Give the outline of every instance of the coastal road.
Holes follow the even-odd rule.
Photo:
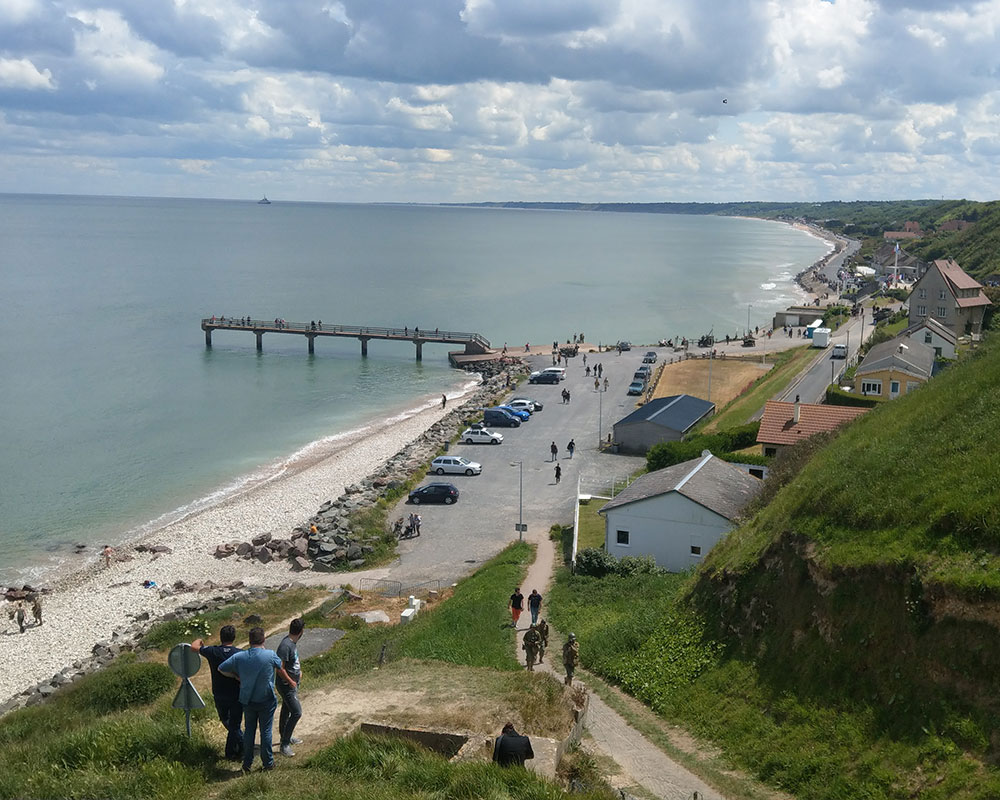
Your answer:
[[[523,383],[511,396],[528,396],[544,403],[544,409],[519,427],[498,429],[505,436],[502,446],[455,444],[450,452],[482,463],[484,472],[480,476],[430,475],[422,483],[448,481],[459,487],[460,500],[452,506],[401,503],[390,513],[390,520],[417,511],[422,515],[422,536],[399,543],[399,560],[385,570],[364,573],[401,581],[405,586],[440,579],[445,586],[467,574],[519,536],[514,527],[519,515],[520,484],[523,489],[523,517],[532,535],[556,522],[571,523],[578,476],[583,481],[584,491],[608,484],[612,478],[623,478],[644,465],[644,459],[598,452],[599,433],[606,439],[614,422],[635,408],[635,398],[624,394],[646,349],[654,349],[663,357],[667,349],[642,347],[619,355],[613,352],[587,354],[588,365],[602,364],[610,385],[607,392],[595,392],[592,378],[586,378],[582,355],[570,359],[566,379],[559,385]],[[551,357],[534,357],[534,370],[551,365]],[[574,457],[570,460],[566,447],[571,438],[577,443]],[[553,440],[559,448],[558,461],[551,461],[550,446]],[[561,481],[557,486],[554,475],[556,462],[562,467]],[[562,389],[570,390],[570,404],[561,403]]]

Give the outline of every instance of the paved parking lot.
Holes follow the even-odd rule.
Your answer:
[[[571,522],[578,476],[583,480],[585,492],[616,477],[623,477],[644,464],[644,459],[597,452],[599,434],[606,439],[614,422],[634,409],[634,398],[624,394],[647,348],[638,348],[618,356],[614,353],[587,353],[587,365],[602,364],[610,385],[607,392],[595,392],[592,378],[586,378],[582,355],[571,359],[564,381],[559,385],[523,383],[511,396],[526,396],[544,402],[544,410],[517,428],[503,428],[504,444],[497,446],[460,443],[452,447],[451,454],[461,455],[484,465],[481,476],[430,475],[421,484],[436,481],[452,482],[460,491],[459,501],[452,506],[400,503],[390,515],[390,520],[417,511],[423,518],[421,537],[400,542],[400,560],[378,574],[408,584],[437,579],[447,584],[469,572],[518,536],[514,526],[518,519],[519,479],[523,481],[523,516],[531,534],[544,533],[554,522]],[[562,469],[561,483],[556,486],[549,445],[555,440]],[[551,366],[551,359],[535,358],[535,369]],[[576,443],[575,455],[571,460],[565,447],[572,438]],[[570,390],[570,404],[561,403],[562,389]],[[662,355],[665,349],[653,348]]]

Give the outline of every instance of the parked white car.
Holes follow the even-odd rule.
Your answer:
[[[462,457],[454,456],[441,456],[434,459],[431,463],[431,471],[439,475],[447,474],[464,474],[469,476],[481,474],[482,468],[481,464],[469,460]]]
[[[468,428],[461,435],[461,440],[467,444],[491,444],[498,445],[502,443],[504,438],[501,433],[492,431],[485,428]]]
[[[517,403],[523,403],[527,404],[528,410],[534,412],[542,411],[544,407],[542,403],[533,398],[523,397],[516,397],[508,404],[518,408]]]

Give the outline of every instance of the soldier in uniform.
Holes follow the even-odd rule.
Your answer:
[[[543,619],[539,621],[536,627],[537,630],[541,639],[538,650],[538,663],[541,664],[543,660],[544,653],[548,646],[549,627],[546,621]]]
[[[36,626],[41,626],[42,622],[42,609],[40,599],[36,594],[32,599],[32,611],[35,621]]]
[[[563,662],[566,673],[565,685],[571,686],[575,669],[579,662],[579,646],[574,633],[570,633],[567,641],[563,647]]]
[[[534,666],[542,639],[537,630],[537,625],[531,625],[523,638],[522,647],[526,653],[526,663],[528,671],[533,671]]]

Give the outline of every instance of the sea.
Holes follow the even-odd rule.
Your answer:
[[[564,341],[581,332],[591,344],[731,333],[768,323],[775,310],[802,299],[793,277],[828,252],[831,244],[784,224],[753,219],[655,214],[400,205],[372,205],[0,194],[0,585],[45,580],[72,562],[74,545],[117,544],[215,503],[337,448],[346,438],[400,420],[471,386],[469,376],[449,367],[446,345],[424,345],[422,362],[415,362],[413,345],[372,341],[365,359],[356,340],[319,339],[311,357],[303,337],[267,334],[258,353],[252,333],[216,332],[209,350],[199,320],[220,316],[479,332],[499,348]]]

